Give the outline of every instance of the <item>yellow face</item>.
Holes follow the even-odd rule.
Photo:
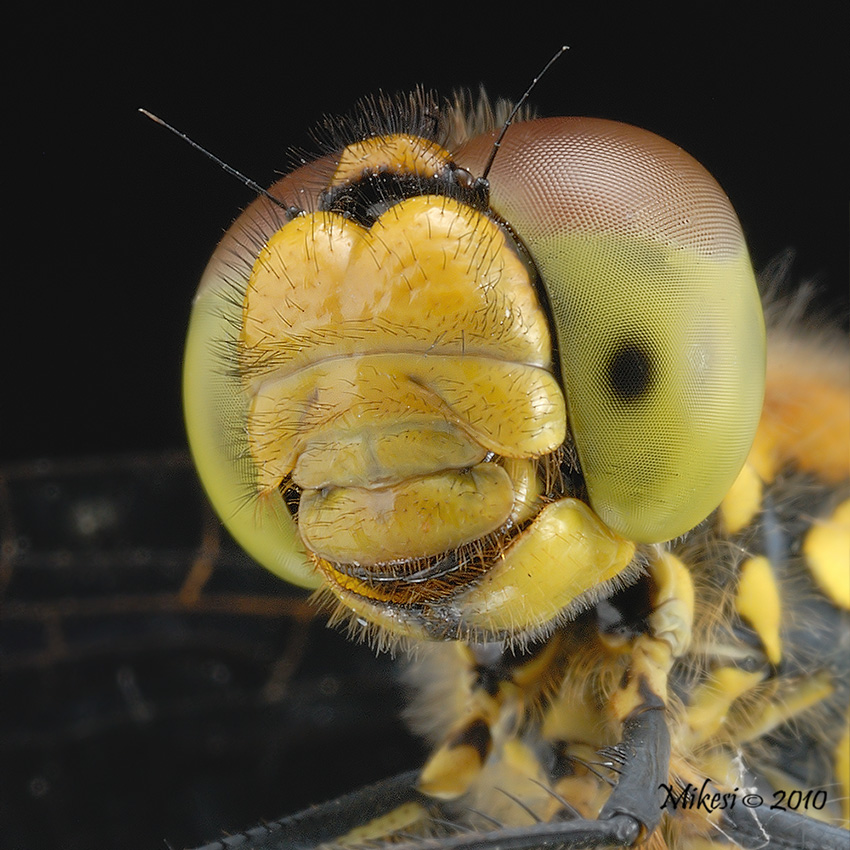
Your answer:
[[[561,118],[526,122],[510,127],[486,183],[477,180],[493,144],[492,131],[461,142],[392,131],[354,142],[294,172],[271,189],[282,207],[260,197],[232,226],[210,262],[193,309],[185,362],[185,407],[191,447],[209,496],[234,536],[261,563],[290,582],[328,590],[356,624],[378,629],[379,638],[518,639],[549,629],[641,573],[640,546],[684,535],[713,511],[736,477],[750,447],[761,407],[764,381],[764,330],[755,282],[737,219],[723,192],[701,166],[672,144],[637,128],[600,120]]]

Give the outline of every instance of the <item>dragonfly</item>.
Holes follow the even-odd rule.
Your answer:
[[[21,682],[37,679],[40,671],[50,670],[40,686],[46,694],[41,712],[56,705],[56,690],[64,687],[69,698],[59,701],[66,713],[57,726],[65,729],[64,741],[102,736],[108,742],[110,732],[127,727],[144,730],[159,729],[168,741],[180,740],[181,746],[196,750],[192,755],[202,769],[204,759],[233,748],[247,754],[252,765],[266,765],[259,784],[265,795],[281,788],[278,770],[287,776],[309,774],[302,763],[290,760],[300,741],[310,739],[309,754],[326,780],[342,752],[349,762],[357,761],[351,747],[363,736],[361,725],[346,727],[339,708],[323,710],[323,698],[349,687],[349,673],[357,671],[354,649],[342,643],[330,646],[324,660],[344,660],[338,677],[324,673],[318,683],[310,680],[312,670],[329,669],[306,662],[319,633],[327,641],[333,633],[317,629],[305,596],[284,588],[286,586],[259,569],[225,535],[202,499],[187,459],[182,456],[128,459],[124,465],[92,463],[79,468],[20,468],[5,473],[3,574],[12,601],[5,606],[4,620],[10,636],[9,672],[19,677]],[[504,806],[499,806],[499,814],[478,811],[479,802],[458,814],[454,800],[462,799],[467,788],[461,792],[444,788],[447,780],[445,769],[433,771],[438,780],[423,791],[421,773],[394,773],[398,768],[415,767],[430,757],[429,766],[435,763],[433,754],[424,756],[401,732],[404,742],[389,747],[390,758],[401,754],[408,764],[381,764],[372,780],[381,776],[395,777],[377,786],[368,786],[353,797],[343,797],[330,807],[253,830],[209,846],[301,846],[317,822],[326,834],[317,841],[340,841],[345,820],[364,820],[364,812],[377,805],[375,817],[382,818],[413,802],[416,811],[425,811],[432,834],[425,839],[408,823],[397,840],[412,842],[412,846],[500,846],[505,834],[499,832],[511,828],[510,817],[535,821],[531,826],[525,825],[525,844],[515,846],[541,846],[550,823],[561,829],[563,822],[591,831],[581,834],[569,825],[551,840],[560,842],[558,846],[595,846],[586,842],[611,843],[611,833],[592,838],[590,823],[596,823],[576,807],[587,803],[568,782],[569,791],[550,788],[535,796],[533,804],[514,794],[508,780],[503,776],[486,796],[498,797],[501,790],[513,815],[503,815]],[[461,638],[471,649],[476,670],[485,671],[491,691],[529,675],[541,646],[556,656],[544,669],[563,665],[563,657],[557,654],[576,644],[562,644],[556,638],[580,627],[585,638],[591,628],[585,610],[571,610],[568,617],[547,632],[548,624],[533,610],[532,619],[517,630],[532,634],[513,646],[510,655],[520,660],[509,664],[505,654],[488,655],[483,639],[491,632],[504,642],[506,626],[474,622],[464,634],[448,633],[455,623],[448,625],[437,618],[395,618],[401,621],[399,644],[424,637]],[[557,487],[541,501],[545,505],[560,505],[561,496],[588,499],[597,511],[606,515],[619,539],[637,538],[645,546],[656,546],[656,541],[682,537],[684,544],[671,550],[681,554],[685,571],[714,551],[720,540],[729,543],[730,533],[692,532],[689,517],[685,527],[639,530],[633,517],[623,520],[614,516],[623,506],[617,504],[617,481],[612,488],[601,478],[590,483],[585,480],[593,467],[592,454],[581,448],[571,454],[560,453],[543,471],[536,465],[532,475]],[[666,774],[626,770],[625,750],[619,749],[616,739],[599,747],[600,766],[587,753],[569,751],[567,736],[558,737],[557,747],[551,738],[549,755],[561,759],[559,771],[570,776],[582,776],[595,787],[594,793],[615,795],[617,776],[632,776],[641,785],[653,779],[667,779]],[[641,576],[652,575],[654,583],[662,583],[662,572],[642,562],[620,584],[609,585],[586,607],[599,619],[595,627],[606,635],[607,646],[611,653],[629,654],[623,646],[640,638],[622,612],[641,603],[627,588],[640,584]],[[390,710],[382,715],[370,707],[355,711],[358,719],[368,714],[374,720],[377,739],[387,739],[394,726],[389,718],[397,716],[398,700],[383,690],[392,679],[383,656],[375,660],[368,650],[362,656],[365,672],[359,677],[355,674],[349,707],[361,699]],[[408,185],[397,199],[398,179],[391,185],[384,183],[364,201],[348,184],[356,184],[360,178],[343,178],[333,203],[361,228],[365,218],[371,226],[398,203],[416,202],[425,179],[417,174],[414,191]],[[783,679],[774,672],[784,657],[772,639],[777,627],[764,624],[743,602],[732,613],[741,614],[741,622],[724,624],[744,632],[754,648],[743,655],[750,668],[754,658],[768,659],[768,672],[744,668],[743,672],[765,677],[782,685]],[[451,192],[441,189],[440,208],[444,210],[461,200],[477,212],[486,205],[480,198],[488,189],[474,179],[475,172],[487,174],[486,155],[497,149],[492,142],[500,122],[492,119],[484,155],[475,169],[447,168],[453,172]],[[279,496],[287,510],[305,488],[283,484],[274,458],[248,428],[249,449],[226,457],[241,467],[249,456],[259,466],[267,466],[272,486],[265,490]],[[351,585],[362,582],[362,573],[333,569],[337,561],[327,556],[326,543],[316,543],[315,529],[328,521],[314,521],[303,505],[290,510],[304,530],[302,538],[321,554],[322,568],[342,588],[345,599],[351,602]],[[369,581],[365,590],[361,586],[357,595],[366,599],[349,606],[355,610],[349,622],[353,630],[365,626],[368,635],[380,645],[383,633],[393,630],[392,618],[382,617],[381,600]],[[242,821],[235,812],[227,813],[206,773],[188,786],[191,808],[209,831],[211,811],[220,819],[232,815],[229,825],[218,823],[216,829],[229,828]],[[49,797],[51,784],[66,779],[70,762],[56,757],[47,760],[43,770],[28,777],[27,798],[21,794],[21,805]],[[620,351],[610,369],[631,392],[651,373],[637,344]],[[770,489],[771,496],[783,495],[782,505],[794,505],[794,516],[803,516],[818,504],[811,494],[818,488],[810,480],[789,494]],[[268,211],[271,200],[259,199],[266,216],[283,232],[289,225],[309,218],[309,212],[293,202],[280,205],[281,212]],[[325,716],[325,730],[333,729],[337,737],[330,753],[319,758],[313,744],[319,736],[302,733],[299,722],[312,723]],[[112,652],[118,617],[122,628],[136,631],[127,641],[139,650],[129,663],[124,655],[117,669]],[[817,830],[794,812],[788,826],[780,819],[776,840],[785,840],[792,847],[799,828]],[[743,525],[736,529],[748,529],[755,513],[762,513],[783,527],[790,522],[789,515],[764,508],[760,499],[754,509],[750,498]],[[817,609],[834,622],[836,635],[846,634],[846,617],[836,603]],[[51,519],[47,528],[39,524],[39,505],[63,504],[63,522]],[[822,505],[834,509],[843,491],[839,482],[820,487]],[[829,670],[836,695],[830,705],[839,704],[846,696],[846,672]],[[32,722],[31,702],[10,708],[11,723],[28,720],[28,729],[39,725]],[[309,704],[308,720],[294,721],[274,707]],[[671,804],[687,808],[693,797],[686,787],[668,788]],[[706,670],[686,657],[690,665],[681,670],[680,687],[690,679],[707,678]],[[717,502],[723,497],[726,523],[733,512],[725,493],[737,478],[728,469]],[[542,250],[532,244],[527,256],[517,251],[522,269],[539,263]],[[754,818],[731,822],[745,834],[748,824],[764,829],[765,813],[759,808]],[[298,562],[303,547],[276,538],[276,547]],[[109,812],[107,804],[98,813],[102,816],[90,829],[103,828],[111,820],[121,821],[122,812]],[[505,137],[506,150],[493,157],[493,164],[512,161],[510,143],[521,122]],[[821,842],[845,840],[829,825],[813,833]],[[809,789],[814,795],[822,790],[830,795],[830,805],[841,805],[834,777],[829,775],[829,789]],[[354,788],[371,779],[345,775],[337,792]],[[228,523],[241,542],[257,552],[256,544],[245,540],[245,523]],[[161,784],[166,798],[168,795],[167,768],[154,777],[145,777],[146,784]],[[172,641],[195,650],[182,658],[169,657]],[[417,114],[421,118],[431,116],[435,110],[414,105],[405,118],[406,123]],[[152,692],[144,675],[155,662],[159,684]],[[405,154],[417,162],[423,158],[423,148],[415,141],[424,137],[414,134],[413,153]],[[268,354],[255,358],[254,373],[260,376],[268,365]],[[28,743],[29,747],[49,749],[49,742],[35,733]],[[559,816],[546,819],[541,813],[546,804],[558,803]],[[424,151],[428,156],[437,156],[442,171],[447,161],[441,160],[443,148],[435,153],[430,139]],[[761,705],[779,705],[786,699],[780,689],[774,701],[762,694]],[[451,765],[459,747],[437,748],[436,754],[449,757]],[[219,367],[210,374],[196,375],[198,385],[226,372]],[[81,677],[93,676],[95,687],[74,690]],[[770,595],[771,581],[753,579],[759,592]],[[756,315],[750,295],[743,294],[740,306]],[[355,151],[359,158],[385,155],[372,149]],[[30,577],[47,570],[52,581],[33,581]],[[519,528],[533,518],[512,516],[512,523]],[[261,302],[263,284],[255,280],[252,290]],[[48,552],[32,546],[32,541],[49,541]],[[253,509],[251,522],[262,529],[262,518]],[[254,784],[246,793],[256,804],[259,795]],[[650,760],[656,756],[649,745],[634,749],[649,755]],[[45,718],[44,728],[57,729],[56,718]],[[808,776],[825,777],[824,768],[812,768]],[[797,721],[796,715],[787,715],[771,728],[778,728],[785,721]],[[530,315],[530,308],[515,308],[507,313]],[[737,411],[742,421],[754,418],[751,411]],[[498,717],[486,733],[496,739]],[[378,751],[370,740],[366,762]],[[275,256],[268,255],[260,266],[272,266]],[[673,644],[682,637],[680,626],[671,626],[676,635]],[[443,574],[456,574],[460,568],[454,563]],[[632,714],[625,713],[619,719],[626,727]],[[821,634],[818,649],[826,651],[826,640]],[[195,522],[187,521],[186,514],[197,510]],[[622,840],[630,843],[640,837],[631,833]],[[647,702],[638,713],[652,715]],[[478,731],[491,719],[479,717]],[[616,703],[616,688],[609,688],[608,695]],[[512,621],[521,614],[512,609],[507,615]],[[536,701],[535,713],[550,697]],[[52,588],[47,598],[39,598],[45,587]],[[628,809],[633,796],[619,800]],[[740,551],[756,546],[737,542]],[[97,776],[112,776],[108,770],[95,771]],[[563,676],[563,685],[573,684],[571,676]],[[326,785],[326,797],[336,793],[330,785]],[[572,431],[582,431],[576,417]],[[68,588],[68,574],[78,586]],[[417,133],[424,133],[421,119],[417,124]],[[369,174],[382,175],[381,165]],[[748,840],[760,840],[764,835],[747,836]],[[215,491],[207,473],[207,489]],[[493,171],[493,185],[496,186],[498,169]],[[745,279],[750,272],[740,269],[740,276]],[[308,803],[318,798],[308,791]],[[290,797],[291,808],[298,808],[296,800]],[[339,541],[331,536],[332,551]],[[773,481],[762,468],[761,477]],[[738,355],[745,357],[748,342]],[[484,462],[493,465],[493,458],[489,455]],[[316,219],[307,222],[315,231]],[[190,806],[184,795],[181,807]],[[562,350],[566,347],[564,339],[558,341]],[[795,500],[805,493],[805,503]],[[749,371],[758,373],[758,362]],[[463,339],[462,353],[466,353],[466,339]],[[479,771],[472,770],[474,784]],[[563,385],[571,378],[561,375]],[[500,468],[514,470],[504,462]],[[829,474],[818,468],[821,478]],[[757,386],[751,395],[761,395]],[[615,651],[613,645],[620,641],[620,649]],[[171,661],[177,669],[168,672]],[[230,770],[239,769],[231,760]],[[606,618],[606,629],[598,625]],[[554,713],[547,717],[556,724]],[[238,494],[244,500],[245,487]],[[493,231],[493,240],[502,230]],[[111,796],[103,794],[104,804]],[[237,344],[252,347],[242,340]]]

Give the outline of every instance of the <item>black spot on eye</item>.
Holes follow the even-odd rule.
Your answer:
[[[611,391],[618,398],[625,401],[633,401],[645,396],[652,382],[653,372],[651,355],[643,345],[633,342],[627,342],[618,347],[610,356],[606,369],[606,377]]]

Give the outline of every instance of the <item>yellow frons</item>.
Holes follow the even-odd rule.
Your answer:
[[[495,358],[550,368],[551,342],[548,323],[525,266],[496,222],[467,206],[446,197],[418,196],[394,205],[367,230],[337,214],[321,213],[299,216],[274,233],[255,263],[245,296],[239,355],[246,386],[277,369],[289,373],[328,358],[380,352],[416,352],[421,354],[490,355]]]
[[[259,348],[265,355],[274,350],[279,358],[294,359],[296,364],[302,359],[297,343],[297,334],[304,331],[298,326],[306,324],[313,316],[321,316],[327,295],[345,275],[354,249],[363,240],[364,230],[359,225],[341,216],[323,213],[299,216],[273,234],[255,261],[244,299],[240,343],[248,352]]]

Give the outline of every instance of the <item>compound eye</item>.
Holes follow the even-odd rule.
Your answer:
[[[739,472],[749,450],[761,410],[764,382],[764,329],[758,293],[740,226],[728,199],[710,175],[681,149],[646,131],[609,121],[561,118],[519,124],[510,129],[490,175],[492,207],[510,223],[533,255],[548,295],[558,339],[561,376],[567,398],[569,420],[593,509],[613,530],[640,543],[669,540],[692,529],[715,508]]]

